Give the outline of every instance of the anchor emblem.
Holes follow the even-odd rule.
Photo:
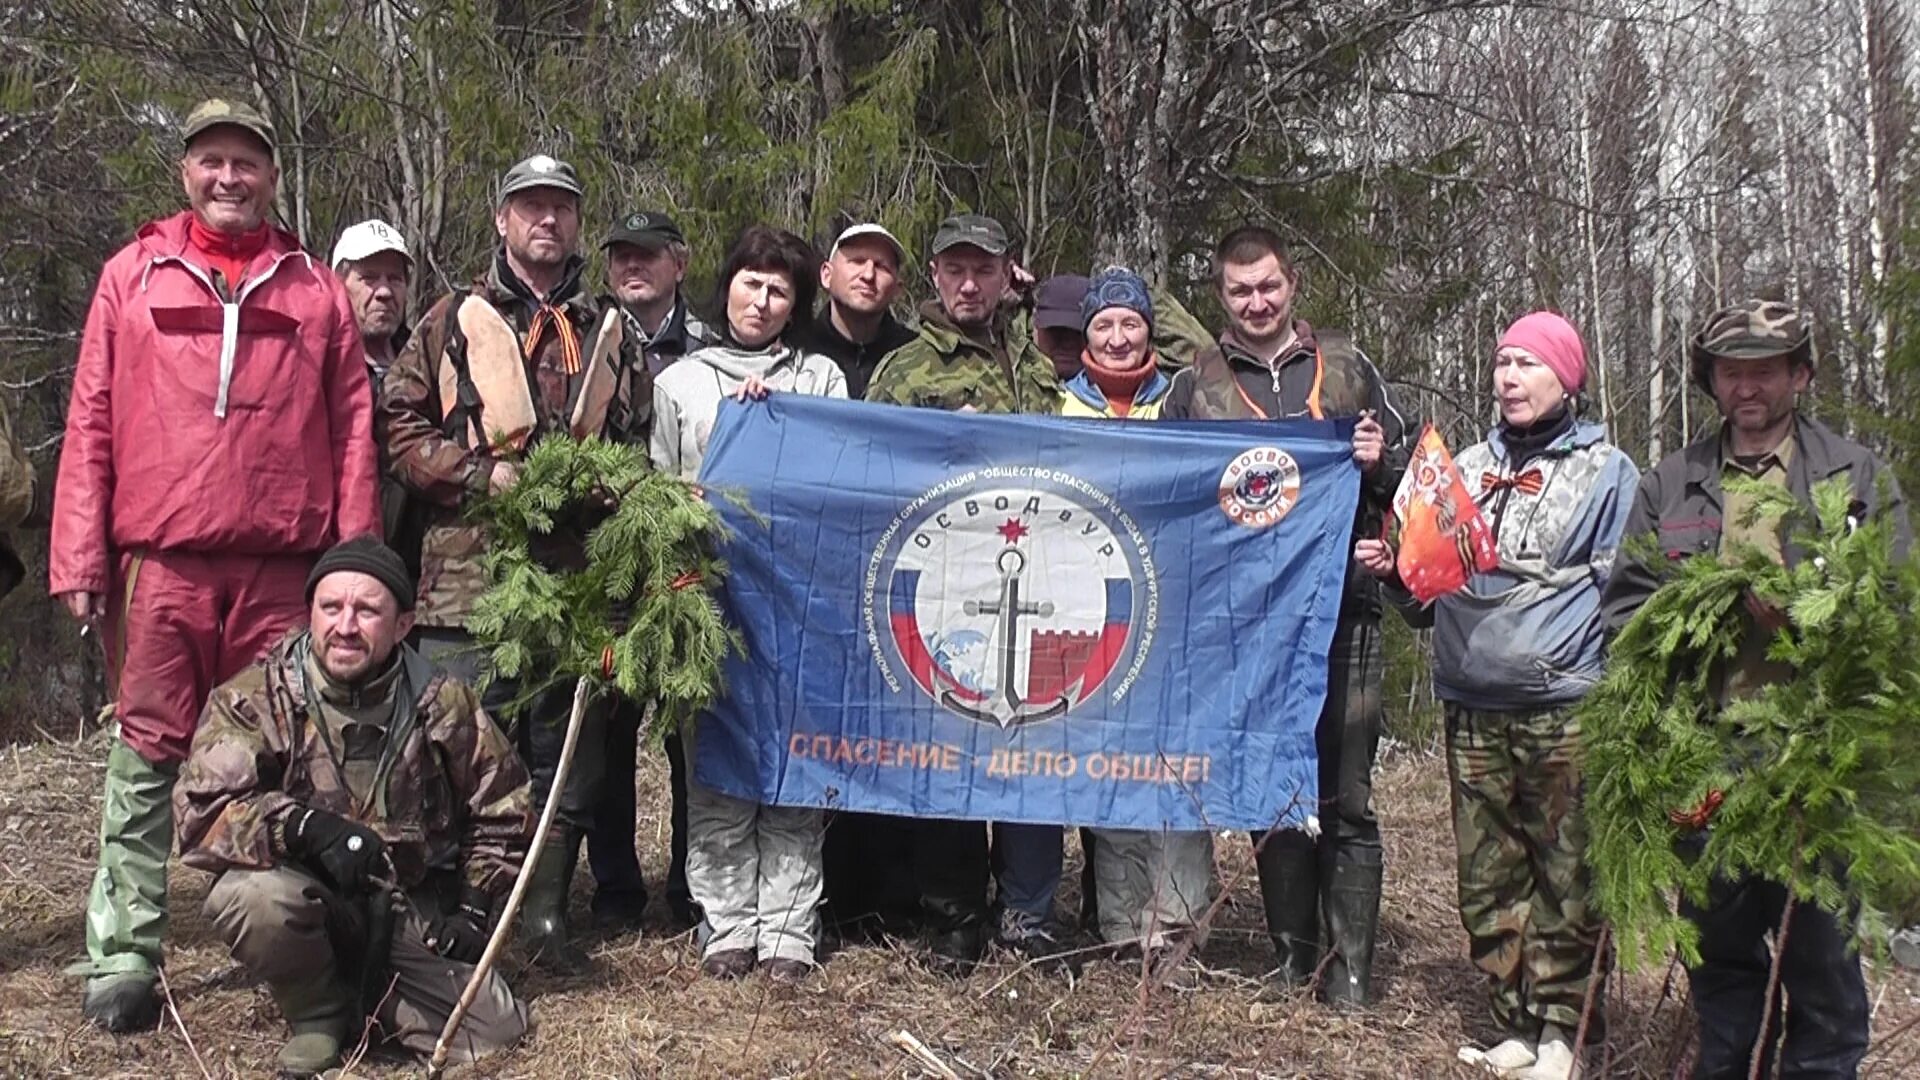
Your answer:
[[[966,600],[963,609],[968,616],[997,616],[1000,699],[996,707],[977,708],[956,696],[952,690],[944,690],[941,701],[948,707],[972,719],[995,722],[1004,728],[1023,722],[1048,719],[1065,713],[1071,706],[1073,697],[1063,693],[1050,702],[1028,703],[1018,690],[1019,628],[1023,616],[1052,617],[1055,605],[1048,601],[1026,601],[1021,599],[1022,576],[1027,566],[1027,556],[1016,546],[1009,545],[1001,551],[995,563],[1002,577],[996,600]]]

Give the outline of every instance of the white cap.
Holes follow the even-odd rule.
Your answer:
[[[851,240],[866,236],[874,236],[884,239],[895,249],[898,262],[904,265],[907,260],[907,255],[901,242],[887,229],[876,223],[862,223],[850,226],[839,234],[828,254],[830,260],[844,244]]]
[[[398,252],[411,263],[412,258],[399,231],[382,220],[371,219],[351,226],[342,233],[332,252],[331,267],[337,271],[345,263],[358,261],[386,251]]]

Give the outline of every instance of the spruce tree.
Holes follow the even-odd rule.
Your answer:
[[[1684,560],[1612,643],[1608,673],[1580,710],[1587,745],[1589,849],[1597,905],[1610,920],[1628,965],[1676,946],[1689,961],[1697,960],[1697,931],[1672,909],[1676,892],[1704,902],[1712,878],[1757,875],[1787,885],[1798,902],[1810,902],[1855,923],[1862,944],[1884,941],[1887,912],[1908,910],[1920,879],[1920,656],[1920,573],[1906,561],[1889,520],[1863,521],[1847,476],[1817,484],[1809,511],[1783,492],[1749,481],[1760,513],[1782,513],[1799,555],[1790,569],[1751,547]],[[1790,615],[1766,655],[1793,667],[1794,675],[1722,708],[1712,699],[1716,675],[1735,656],[1749,625],[1744,599],[1748,593]],[[1706,842],[1696,858],[1676,848],[1704,817]]]
[[[657,702],[655,728],[669,729],[710,704],[719,688],[720,666],[736,639],[712,597],[726,570],[714,552],[725,531],[719,515],[686,483],[652,470],[642,449],[601,440],[549,437],[528,453],[516,484],[477,507],[475,513],[491,530],[492,546],[486,560],[492,586],[477,604],[469,628],[490,654],[490,676],[520,680],[516,707],[551,686],[583,677],[611,686],[635,702]]]

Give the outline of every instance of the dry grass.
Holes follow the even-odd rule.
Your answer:
[[[519,970],[512,981],[533,1000],[538,1029],[527,1046],[463,1073],[491,1077],[915,1077],[935,1075],[890,1041],[895,1031],[910,1031],[959,1076],[1372,1077],[1411,1080],[1478,1075],[1454,1059],[1459,1044],[1491,1036],[1479,979],[1467,960],[1453,905],[1452,850],[1442,769],[1431,757],[1405,753],[1383,764],[1376,791],[1387,834],[1389,869],[1376,979],[1381,1002],[1363,1013],[1338,1013],[1262,984],[1268,960],[1246,838],[1230,836],[1219,847],[1228,896],[1200,962],[1165,985],[1143,987],[1137,965],[1092,962],[1078,978],[1026,968],[1002,955],[964,982],[949,982],[921,968],[909,948],[854,947],[837,952],[817,977],[793,987],[756,977],[728,985],[700,979],[689,935],[597,941],[595,974],[565,980]],[[116,1040],[85,1027],[78,1012],[80,981],[62,970],[84,951],[80,913],[93,860],[103,745],[98,737],[81,747],[49,744],[0,751],[0,1076],[45,1077],[259,1076],[267,1074],[284,1032],[273,1004],[230,963],[198,913],[207,877],[176,867],[169,981],[180,1018],[153,1034]],[[1611,979],[1610,1076],[1667,1078],[1684,1048],[1685,1004],[1662,992],[1662,971]],[[1906,1027],[1920,1018],[1920,978],[1872,971],[1877,1046],[1866,1076],[1915,1076],[1920,1045]],[[654,839],[648,871],[657,877],[664,850],[664,774],[653,762],[644,771],[642,837]],[[406,1059],[374,1055],[361,1075],[414,1075]],[[1069,873],[1061,910],[1072,911],[1074,874]]]

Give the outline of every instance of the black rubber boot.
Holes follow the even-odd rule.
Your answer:
[[[1287,830],[1270,833],[1259,847],[1256,864],[1269,933],[1275,947],[1278,966],[1275,977],[1286,986],[1304,985],[1315,973],[1320,959],[1320,868],[1314,840],[1301,830]]]
[[[1365,1006],[1371,1003],[1371,971],[1378,920],[1383,877],[1383,868],[1379,851],[1345,851],[1332,867],[1326,909],[1332,955],[1322,986],[1322,998],[1332,1006]]]
[[[87,1021],[110,1033],[124,1034],[151,1030],[158,1026],[161,1010],[159,996],[155,993],[156,977],[143,971],[89,978],[86,984],[82,1013]]]
[[[521,914],[521,944],[535,965],[548,970],[561,973],[577,972],[587,966],[587,957],[572,941],[567,916],[568,904],[582,835],[576,828],[556,822],[527,889]]]

